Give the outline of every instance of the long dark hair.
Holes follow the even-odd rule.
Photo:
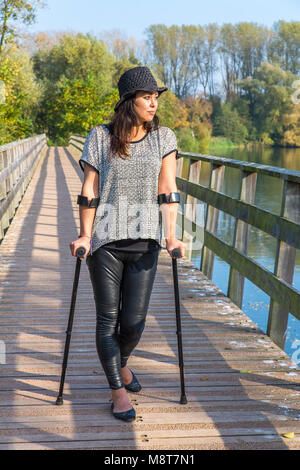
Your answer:
[[[117,109],[111,121],[105,126],[109,129],[111,136],[109,158],[110,161],[112,153],[124,159],[130,158],[129,150],[128,137],[131,133],[133,126],[138,126],[139,123],[137,114],[134,110],[134,103],[133,101],[136,95],[134,94],[120,105]],[[159,117],[155,114],[151,122],[144,122],[143,127],[146,131],[150,132],[157,129],[159,126]]]

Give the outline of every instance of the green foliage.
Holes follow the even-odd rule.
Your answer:
[[[65,139],[73,133],[86,135],[90,129],[96,125],[104,122],[109,119],[113,106],[116,101],[116,89],[104,95],[100,90],[99,84],[91,74],[86,80],[75,78],[72,80],[65,78],[61,80],[54,96],[52,95],[45,103],[48,129],[50,136],[56,139],[60,136]]]
[[[71,133],[81,133],[86,134],[91,127],[101,123],[109,118],[114,105],[118,100],[117,90],[112,86],[114,78],[113,56],[108,52],[105,44],[88,34],[84,35],[80,33],[75,35],[64,35],[56,45],[50,48],[44,47],[33,56],[34,69],[39,81],[44,85],[44,99],[36,120],[37,129],[41,132],[46,126],[48,136],[56,141],[61,137],[65,140]]]
[[[229,103],[224,103],[221,108],[218,114],[215,118],[214,125],[214,136],[223,136],[230,140],[234,143],[240,144],[241,143],[245,143],[248,134],[248,130],[242,122],[239,114],[237,110],[232,108],[232,105]]]
[[[0,62],[0,80],[4,83],[5,87],[4,103],[0,104],[0,144],[4,144],[13,141],[31,136],[34,132],[34,117],[42,96],[42,90],[35,78],[32,67],[29,55],[24,51],[13,45],[6,49],[6,53]]]
[[[296,105],[292,103],[292,95],[294,91],[291,84],[296,80],[296,76],[289,72],[282,70],[279,65],[272,65],[264,62],[261,66],[256,68],[253,77],[249,77],[238,82],[239,87],[243,93],[242,97],[244,97],[249,106],[249,112],[255,127],[256,133],[256,137],[262,141],[270,143],[273,142],[279,146],[284,142],[283,135],[286,131],[285,116],[292,114]],[[298,117],[296,117],[296,122],[298,121]]]
[[[47,138],[47,145],[50,146],[60,146],[65,147],[69,146],[69,137],[65,138],[58,136],[60,137],[56,137],[56,139],[53,139]]]
[[[204,98],[200,96],[199,98],[189,97],[185,99],[185,104],[187,112],[187,124],[190,126],[193,136],[196,140],[200,149],[205,149],[209,143],[212,129],[211,121],[210,120],[212,112],[212,105],[209,101]]]
[[[35,22],[36,16],[36,11],[37,7],[42,7],[46,5],[40,0],[0,0],[0,55],[2,54],[4,47],[10,44],[13,44],[19,36],[19,34],[14,26],[14,23],[22,23],[30,25]]]
[[[227,139],[223,137],[212,137],[209,143],[208,149],[213,152],[216,147],[219,151],[221,149],[233,148],[237,146],[237,145],[232,142],[233,141]]]
[[[112,85],[112,75],[114,70],[113,63],[113,57],[108,51],[104,42],[98,40],[89,34],[80,34],[64,35],[58,43],[51,48],[43,48],[35,53],[32,58],[36,75],[41,80],[47,80],[53,83],[57,83],[64,77],[70,80],[75,79],[86,80],[91,73],[98,81],[99,91],[104,93],[108,92]]]
[[[121,74],[129,68],[138,65],[147,65],[152,71],[159,85],[166,85],[170,89],[159,98],[158,114],[161,125],[173,128],[177,134],[179,149],[200,153],[210,145],[241,145],[253,140],[273,145],[290,146],[300,146],[300,125],[299,106],[290,99],[295,91],[292,85],[298,77],[300,56],[300,23],[278,21],[272,30],[254,23],[226,24],[220,28],[216,23],[205,26],[186,25],[178,26],[152,25],[147,29],[149,50],[144,50],[144,57],[153,56],[153,62],[138,60],[142,56],[132,42],[130,46],[119,38],[114,37],[114,48],[109,48],[109,42],[82,33],[57,35],[54,41],[44,33],[42,38],[36,37],[35,51],[31,56],[21,47],[16,45],[16,37],[12,33],[14,20],[29,23],[34,20],[36,7],[40,0],[0,0],[0,39],[2,34],[2,45],[0,40],[0,79],[5,85],[5,102],[0,98],[0,144],[45,132],[49,143],[66,145],[69,137],[72,133],[86,134],[93,126],[111,120],[114,105],[118,100],[117,82]],[[214,76],[220,62],[224,71],[222,87],[216,92]],[[4,4],[9,5],[10,16],[5,15]],[[203,95],[199,95],[198,89],[203,90]]]
[[[177,138],[178,148],[183,150],[184,151],[194,153],[201,153],[203,147],[200,143],[195,137],[191,128],[184,127],[186,128],[181,128],[177,130],[176,134]]]
[[[274,24],[274,33],[268,47],[269,60],[279,65],[284,71],[289,71],[295,75],[299,74],[300,64],[300,58],[299,54],[300,48],[300,22],[298,21],[286,22],[281,20]]]
[[[166,91],[159,97],[158,102],[158,107],[157,114],[160,120],[160,124],[174,129],[174,128],[182,127],[189,124],[186,121],[187,115],[185,107],[183,103],[170,91]]]

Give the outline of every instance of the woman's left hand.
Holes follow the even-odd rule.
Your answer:
[[[169,254],[173,259],[172,252],[174,248],[179,248],[179,249],[181,253],[181,257],[183,257],[185,254],[186,246],[185,248],[185,243],[177,239],[166,239],[166,248]]]

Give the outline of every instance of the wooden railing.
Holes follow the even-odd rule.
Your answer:
[[[69,144],[73,146],[79,150],[80,151],[82,151],[83,147],[86,137],[85,137],[81,135],[72,135],[69,140]]]
[[[10,143],[6,145],[0,146],[0,242],[3,238],[6,231],[9,226],[21,199],[25,192],[39,160],[40,155],[46,144],[46,135],[44,134],[22,140]]]
[[[201,259],[200,268],[210,280],[212,276],[215,254],[230,265],[227,296],[241,308],[243,299],[244,279],[248,279],[270,296],[267,333],[276,344],[284,348],[289,313],[300,320],[300,292],[292,286],[296,255],[296,250],[300,248],[300,172],[259,164],[206,155],[198,155],[185,152],[177,152],[177,174],[176,181],[178,189],[181,193],[181,201],[177,222],[181,230],[181,238],[186,244],[189,257],[194,249],[201,251]],[[247,256],[250,225],[275,238],[277,242],[274,273]],[[283,188],[280,215],[254,205],[257,178],[258,174],[270,176],[283,183]],[[219,210],[235,218],[233,242],[229,244],[217,236],[219,216]],[[221,193],[226,168],[235,168],[239,173],[239,188],[237,199]],[[199,183],[202,162],[209,163],[209,183],[206,187]],[[81,150],[85,137],[76,135],[70,139],[70,144]],[[200,200],[206,207],[206,214],[199,217]]]
[[[300,248],[300,172],[292,171],[270,166],[205,155],[197,155],[179,151],[177,165],[177,187],[182,192],[186,202],[186,209],[183,215],[183,226],[193,223],[195,211],[191,210],[196,201],[201,201],[207,205],[207,209],[203,227],[197,227],[203,234],[203,244],[200,268],[204,274],[211,278],[215,254],[221,258],[230,265],[230,269],[227,294],[241,309],[243,297],[244,278],[248,279],[271,297],[268,318],[267,333],[275,343],[284,348],[289,312],[300,320],[300,292],[293,287],[292,283],[295,266],[296,250]],[[268,270],[247,256],[250,225],[268,234],[277,239],[274,273]],[[280,214],[278,215],[254,205],[257,176],[259,174],[271,176],[283,182],[283,188]],[[235,226],[232,245],[216,236],[220,210],[235,218]],[[239,184],[238,197],[234,198],[221,193],[226,168],[236,168],[239,172]],[[208,186],[199,185],[201,162],[208,162],[210,166],[210,176]],[[183,174],[184,160],[189,160],[185,166],[186,175]],[[189,204],[190,197],[194,198],[194,202]]]

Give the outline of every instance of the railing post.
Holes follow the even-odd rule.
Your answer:
[[[257,177],[257,173],[252,173],[241,170],[240,175],[239,200],[252,204],[254,204]],[[242,308],[243,293],[244,287],[244,277],[237,270],[230,266],[230,269],[227,296],[238,306]],[[235,228],[233,240],[233,247],[244,254],[248,254],[248,242],[250,225],[238,219],[235,220]]]
[[[185,218],[189,219],[192,222],[196,222],[197,198],[193,197],[194,196],[187,195],[185,204],[184,208],[184,212]],[[184,226],[183,236],[183,240],[186,244],[186,258],[191,259],[193,248],[193,241],[196,235],[196,243],[197,241],[197,234],[192,233],[193,231],[191,226],[187,230]],[[189,174],[188,181],[196,183],[199,183],[201,165],[201,161],[193,161],[191,158],[189,161]]]
[[[1,228],[2,236],[9,225],[9,215],[8,210],[3,216],[1,222]],[[4,200],[6,198],[9,191],[9,181],[7,178],[3,183],[3,191],[2,195]],[[3,169],[7,167],[9,163],[8,156],[8,150],[3,151]]]
[[[278,346],[283,349],[285,344],[288,319],[288,310],[276,302],[271,297],[268,320],[267,333]],[[277,246],[274,273],[278,278],[283,280],[291,285],[293,280],[296,255],[296,248],[278,239],[277,242]],[[284,181],[283,195],[281,209],[281,217],[289,219],[299,224],[300,222],[300,187],[299,183],[295,183],[288,181]]]
[[[6,195],[5,189],[6,185],[5,180],[4,182],[0,183],[0,204],[4,199]],[[4,165],[4,157],[3,152],[0,151],[0,173],[2,169],[3,171]],[[0,241],[4,236],[4,231],[3,222],[0,217]]]
[[[182,209],[182,213],[178,211],[176,224],[180,227],[181,231],[180,238],[178,235],[178,238],[182,240],[183,239],[184,227],[184,210],[187,197],[186,193],[182,192],[181,193],[181,197],[180,208]],[[186,159],[183,157],[179,157],[176,162],[176,176],[182,178],[186,179],[188,178],[189,170],[189,166],[185,165],[185,163]]]
[[[184,159],[185,158],[181,157],[176,160],[176,176],[178,177],[182,177],[183,167],[183,163]]]
[[[179,236],[178,234],[178,237],[181,241],[183,238],[183,229],[184,221],[183,223],[184,215],[184,211],[179,211],[178,209],[177,220],[176,224],[180,226],[181,232]],[[179,157],[176,161],[176,177],[182,178],[183,170],[184,159],[183,157]],[[182,193],[181,196],[181,202],[180,206],[184,207],[183,200],[185,197]]]
[[[212,163],[211,168],[209,188],[214,190],[220,193],[222,189],[223,183],[225,166]],[[214,259],[214,253],[208,248],[204,245],[202,255],[200,269],[209,279],[212,279]],[[219,210],[214,208],[213,206],[207,206],[205,225],[205,230],[206,230],[212,233],[216,233],[218,228]]]

